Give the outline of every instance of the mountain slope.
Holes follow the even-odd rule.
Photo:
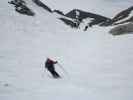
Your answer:
[[[56,18],[57,16],[50,13],[39,7],[30,0],[27,0],[28,5],[36,14],[34,17],[30,16],[25,16],[15,12],[12,6],[8,5],[8,0],[1,0],[0,3],[1,10],[0,23],[1,28],[0,33],[0,100],[54,100],[74,100],[72,99],[81,100],[113,100],[130,100],[133,98],[132,94],[133,90],[133,80],[132,76],[133,70],[132,66],[133,64],[132,60],[133,58],[133,47],[131,44],[133,40],[132,35],[126,35],[122,36],[114,37],[108,33],[110,27],[106,28],[97,27],[89,28],[87,32],[84,32],[80,30],[71,29],[65,25],[59,20]],[[63,78],[59,80],[56,80],[49,77],[44,67],[44,63],[47,57],[49,57],[55,60],[58,60],[63,66],[68,73],[67,75],[56,65],[57,69]],[[101,1],[102,4],[105,3]]]

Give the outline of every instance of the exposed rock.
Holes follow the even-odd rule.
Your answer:
[[[73,21],[66,18],[62,18],[64,17],[60,18],[59,19],[65,23],[67,25],[71,26],[73,28],[77,28],[78,26],[76,25],[78,24]]]
[[[87,25],[85,30],[87,30],[88,26],[91,27],[94,25],[105,26],[109,26],[111,21],[111,19],[100,15],[88,12],[83,11],[78,9],[75,9],[69,12],[70,13],[65,14],[65,16],[76,20],[75,21],[79,26],[80,24],[84,19],[91,18],[91,22],[90,20]]]
[[[133,11],[133,6],[132,6],[128,8],[127,9],[122,11],[119,13],[113,18],[112,19],[113,22],[116,22],[121,20],[124,19],[130,15],[131,11]]]
[[[127,34],[133,33],[133,23],[127,23],[129,24],[120,25],[113,28],[108,32],[112,34],[112,35],[116,35]]]
[[[126,19],[120,22],[114,23],[114,25],[125,24],[126,23],[133,22],[133,16],[128,19]]]
[[[76,19],[77,18],[81,21],[84,19],[90,17],[88,18],[93,18],[101,20],[105,20],[104,21],[108,19],[111,19],[100,15],[88,12],[83,11],[78,9],[75,9],[66,14],[64,15],[70,18]]]
[[[30,10],[27,6],[20,6],[22,7],[17,7],[15,10],[20,13],[23,14],[29,15],[30,16],[34,16],[35,14],[32,10],[31,12],[31,8]]]
[[[49,7],[39,0],[32,0],[34,3],[43,8],[49,12],[52,13],[52,10],[49,8],[51,7]]]
[[[26,6],[26,2],[22,0],[13,0],[7,3],[14,5],[15,9],[18,13],[30,16],[34,16],[35,14],[31,9]]]
[[[44,8],[47,11],[51,13],[57,12],[55,13],[60,16],[57,17],[67,25],[71,26],[73,28],[79,28],[81,26],[84,28],[84,32],[85,31],[89,28],[87,27],[92,27],[94,25],[103,26],[118,25],[119,25],[119,26],[117,26],[111,29],[110,32],[113,35],[118,35],[133,32],[133,15],[132,10],[133,12],[133,6],[129,7],[128,9],[124,10],[119,13],[113,18],[112,19],[98,14],[96,14],[89,12],[84,11],[77,9],[75,9],[71,11],[66,14],[59,10],[53,10],[52,12],[51,8],[46,5],[40,0],[32,0],[34,3],[40,7]],[[16,11],[22,14],[28,15],[30,16],[34,16],[35,14],[29,7],[28,9],[26,2],[23,0],[13,0],[7,3],[14,5]],[[121,25],[118,24],[123,24],[125,25]],[[82,24],[83,24],[84,24],[83,27]],[[127,24],[124,23],[129,23]]]
[[[14,0],[10,1],[7,3],[12,4],[16,7],[23,5],[26,5],[26,2],[22,0]]]
[[[59,14],[60,15],[64,15],[62,16],[66,15],[61,11],[59,10],[54,10],[53,13],[55,12]]]
[[[93,19],[98,21],[101,22],[109,20],[111,20],[111,19],[100,15],[88,12],[86,12],[81,10],[75,9],[66,14],[64,15],[70,18],[76,19],[80,19],[78,20],[81,21],[84,19],[89,18],[93,18]]]

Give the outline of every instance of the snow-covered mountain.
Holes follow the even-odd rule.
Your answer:
[[[133,35],[131,34],[123,35],[115,37],[108,33],[111,27],[101,27],[95,26],[91,28],[84,32],[82,29],[74,29],[67,26],[59,20],[60,16],[58,14],[52,13],[37,5],[31,0],[23,0],[26,2],[26,6],[36,14],[33,16],[29,16],[21,14],[15,11],[13,5],[10,5],[8,0],[1,0],[0,3],[0,45],[0,100],[67,100],[74,100],[72,99],[81,100],[132,100],[133,96],[132,94],[133,90],[133,50],[132,41],[133,43]],[[65,0],[60,0],[56,1],[50,0],[39,0],[44,2],[45,6],[49,7],[52,11],[56,9],[64,12],[65,14],[72,10],[76,8],[81,10],[95,13],[106,16],[110,18],[114,18],[112,17],[123,9],[130,7],[133,2],[132,0]],[[67,72],[67,74],[60,69],[58,65],[55,66],[57,71],[59,72],[62,78],[58,80],[51,78],[48,73],[44,68],[44,63],[47,57],[49,57],[59,62]]]
[[[129,22],[133,22],[133,6],[130,7],[124,10],[119,13],[113,18],[112,17],[112,21],[115,25],[122,24]]]
[[[53,10],[47,5],[42,1],[38,0],[32,0],[32,2],[34,2],[38,7],[42,8],[50,13],[56,13],[57,16],[58,14],[58,18],[65,23],[65,24],[75,28],[79,28],[81,23],[87,23],[83,26],[85,26],[84,30],[86,31],[89,28],[87,27],[91,27],[95,25],[103,26],[107,26],[114,25],[123,24],[129,22],[133,22],[132,14],[133,6],[130,7],[120,12],[112,18],[109,18],[103,15],[96,14],[91,12],[85,11],[78,9],[74,9],[65,14],[64,12],[56,9]],[[34,16],[35,14],[33,10],[29,8],[26,2],[22,0],[13,0],[8,2],[9,4],[14,5],[15,11],[21,14],[27,15],[30,16]]]

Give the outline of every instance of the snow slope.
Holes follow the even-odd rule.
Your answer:
[[[89,31],[83,32],[82,30],[78,30],[72,29],[64,24],[53,15],[47,12],[41,8],[37,6],[29,0],[27,0],[29,7],[35,11],[36,15],[35,17],[31,17],[19,14],[15,12],[12,6],[8,4],[8,0],[0,0],[0,27],[1,25],[0,34],[0,100],[65,100],[128,100],[132,100],[133,84],[133,48],[132,44],[133,40],[133,36],[131,34],[127,35],[117,36],[115,37],[109,34],[108,32],[110,28],[106,28],[94,27],[87,30]],[[59,61],[68,73],[68,75],[61,72],[63,78],[59,80],[53,79],[49,77],[47,73],[44,69],[44,62],[47,57],[50,57],[54,59]],[[106,8],[107,4],[111,7],[104,11],[99,10],[106,15],[109,16],[114,13],[115,8],[121,9],[129,5],[132,1],[130,0],[124,1],[119,4],[117,1],[118,7],[114,7],[115,2],[114,0],[107,2],[104,0],[93,0],[94,4],[98,5],[101,10],[104,3]],[[58,2],[52,1],[63,8],[61,9],[70,10],[65,6],[68,0],[59,0]],[[75,5],[75,0],[71,0],[73,5],[79,6],[81,0],[77,0]],[[90,9],[83,6],[91,0],[84,0],[85,2],[82,7],[85,9]],[[59,67],[57,65],[56,68],[60,71]],[[96,11],[99,12],[99,11],[96,7]],[[48,3],[49,5],[52,3]]]

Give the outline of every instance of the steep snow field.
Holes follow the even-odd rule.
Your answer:
[[[57,19],[55,15],[49,13],[37,6],[29,0],[27,2],[30,8],[34,10],[36,14],[33,18],[25,15],[21,15],[15,12],[13,7],[7,3],[9,0],[1,0],[0,3],[0,55],[0,100],[75,100],[133,100],[133,48],[132,44],[133,40],[133,34],[117,36],[115,37],[108,33],[110,28],[102,28],[95,26],[89,29],[85,32],[80,29],[72,29]],[[133,1],[131,0],[93,0],[93,3],[90,3],[91,0],[62,0],[58,0],[58,2],[54,0],[46,0],[48,5],[58,8],[65,11],[69,10],[73,6],[80,9],[84,9],[97,12],[109,16],[114,16],[111,14],[117,13],[116,7],[119,10],[130,6]],[[64,78],[58,80],[50,78],[44,68],[44,63],[47,57],[50,57],[58,61],[64,68],[69,74],[65,74],[56,64],[57,71],[58,70]],[[102,9],[108,7],[110,7],[103,11]],[[84,3],[81,6],[81,1]],[[68,3],[71,2],[71,5]],[[93,8],[94,10],[90,9]]]

